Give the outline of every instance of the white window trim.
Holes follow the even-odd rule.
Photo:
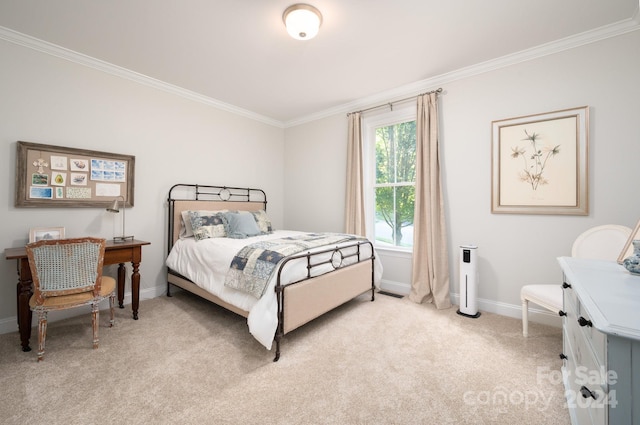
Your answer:
[[[403,105],[394,106],[392,111],[387,110],[375,113],[371,112],[364,117],[362,122],[363,140],[363,174],[365,211],[365,215],[367,231],[367,238],[372,241],[378,250],[392,251],[395,252],[412,254],[412,248],[391,247],[387,246],[380,246],[376,244],[374,231],[375,219],[373,212],[375,211],[375,202],[372,189],[375,182],[375,129],[379,127],[397,124],[402,122],[415,120],[417,119],[416,106],[414,103],[407,103]]]

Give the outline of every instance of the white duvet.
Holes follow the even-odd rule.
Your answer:
[[[249,312],[247,322],[250,333],[267,349],[271,349],[277,326],[277,301],[274,289],[277,278],[277,271],[273,276],[263,296],[259,299],[247,293],[224,286],[226,275],[234,255],[244,246],[261,240],[278,239],[290,236],[304,234],[304,232],[279,230],[269,234],[244,239],[214,238],[197,241],[193,238],[179,239],[174,245],[166,261],[168,267],[191,280],[203,289],[213,294],[228,303]],[[283,272],[281,284],[298,281],[307,275],[306,260],[289,261]],[[382,268],[379,259],[376,257],[374,265],[374,282],[377,288],[381,278]],[[326,265],[314,269],[313,275],[319,275],[332,270],[331,264]],[[368,245],[364,245],[365,250],[360,249],[365,258],[369,256]],[[330,258],[331,253],[326,253],[326,259]],[[309,252],[323,250],[319,248]]]

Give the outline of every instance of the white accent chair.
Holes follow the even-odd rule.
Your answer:
[[[572,257],[608,260],[616,260],[632,231],[629,227],[618,225],[602,225],[591,228],[579,235],[572,245]],[[528,303],[532,302],[548,310],[562,314],[563,304],[562,286],[558,284],[533,284],[522,286],[521,291],[523,336],[528,337]]]

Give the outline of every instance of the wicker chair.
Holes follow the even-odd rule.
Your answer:
[[[99,303],[108,297],[110,306],[110,326],[113,326],[116,282],[113,278],[102,275],[106,240],[97,238],[85,237],[84,238],[53,240],[44,240],[28,244],[26,248],[34,286],[34,292],[29,303],[31,309],[38,315],[38,361],[42,360],[44,356],[47,322],[48,311],[66,309],[91,304],[93,332],[93,348],[98,348]]]

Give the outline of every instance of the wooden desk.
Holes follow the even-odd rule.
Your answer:
[[[138,320],[140,279],[139,268],[141,260],[141,246],[151,244],[145,241],[134,240],[116,243],[107,240],[105,252],[104,265],[119,264],[117,275],[118,291],[118,303],[120,308],[124,308],[125,262],[131,262],[133,269],[131,278],[132,288],[132,301],[133,319]],[[29,342],[31,334],[32,312],[29,307],[29,301],[33,293],[32,286],[32,278],[25,247],[5,249],[5,256],[7,260],[17,259],[17,271],[19,278],[17,286],[17,314],[21,343],[23,351],[30,351]]]

